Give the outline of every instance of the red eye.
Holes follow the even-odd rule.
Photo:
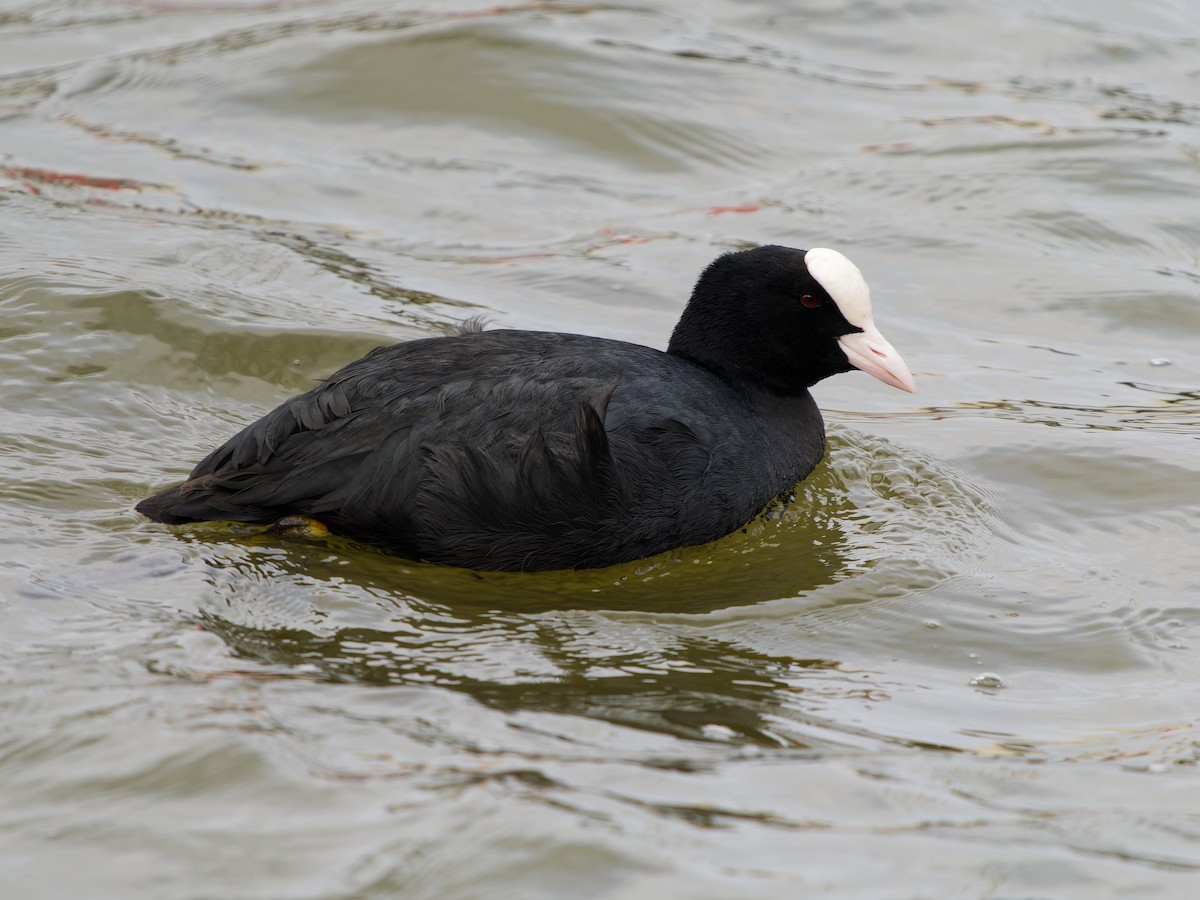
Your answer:
[[[801,302],[805,307],[812,308],[819,306],[821,303],[820,299],[811,295],[805,295],[801,296]]]

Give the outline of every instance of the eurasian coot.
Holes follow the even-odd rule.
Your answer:
[[[720,256],[702,274],[664,353],[650,347],[574,334],[481,329],[379,348],[250,425],[200,462],[183,484],[161,491],[136,506],[148,518],[172,524],[214,519],[266,524],[314,519],[334,532],[402,555],[480,570],[538,570],[601,567],[719,538],[751,520],[770,500],[805,477],[824,455],[824,422],[807,388],[827,376],[858,368],[906,392],[916,390],[909,368],[873,324],[868,288],[857,267],[835,250],[765,246]]]

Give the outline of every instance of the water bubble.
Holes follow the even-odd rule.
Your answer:
[[[923,623],[924,627],[928,629],[935,630],[941,627],[940,623],[936,620],[932,619],[926,619]]]
[[[1162,367],[1172,365],[1172,360],[1168,358],[1160,357],[1149,359],[1149,365],[1153,367]]]
[[[969,681],[969,685],[973,687],[986,688],[999,688],[1007,686],[997,674],[989,672],[984,672],[974,677]]]

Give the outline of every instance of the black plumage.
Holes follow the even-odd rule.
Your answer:
[[[766,247],[720,257],[703,273],[666,353],[644,346],[580,335],[503,330],[475,331],[378,348],[255,422],[203,459],[185,482],[142,501],[136,508],[152,519],[172,524],[215,519],[268,524],[293,514],[316,518],[334,532],[407,556],[483,570],[537,570],[604,566],[714,539],[751,520],[771,499],[806,476],[823,455],[824,423],[807,387],[826,376],[853,368],[838,344],[839,336],[859,331],[805,266],[805,251]]]

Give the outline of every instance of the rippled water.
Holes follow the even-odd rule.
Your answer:
[[[0,590],[0,896],[28,898],[1193,897],[1200,877],[1200,460],[1200,14],[1194,4],[1093,2],[556,4],[198,3],[17,3],[0,12]],[[851,375],[818,386],[831,431],[830,456],[790,501],[726,540],[614,569],[574,574],[487,575],[399,561],[336,539],[306,542],[211,525],[174,531],[142,521],[130,508],[245,423],[378,343],[438,333],[466,317],[664,344],[697,271],[718,252],[759,242],[837,246],[857,261],[874,287],[877,320],[914,369],[922,392],[913,399]]]

